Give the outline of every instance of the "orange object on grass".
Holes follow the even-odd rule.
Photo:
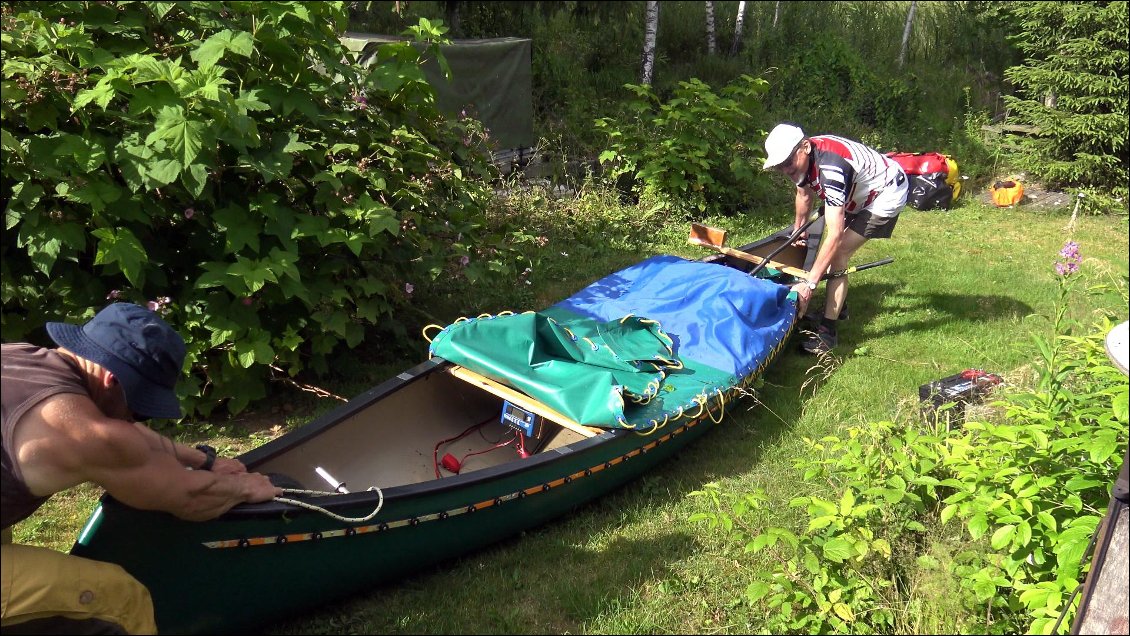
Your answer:
[[[1019,181],[1011,180],[1006,181],[997,181],[990,189],[994,204],[998,207],[1006,207],[1019,204],[1023,197],[1023,186]]]

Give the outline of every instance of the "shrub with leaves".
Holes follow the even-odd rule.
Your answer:
[[[915,543],[926,528],[921,521],[940,481],[929,473],[937,465],[936,435],[903,428],[890,421],[850,428],[843,439],[834,436],[805,441],[818,452],[817,459],[800,461],[797,466],[818,494],[794,498],[788,505],[805,509],[810,521],[803,533],[779,527],[762,527],[747,518],[768,501],[762,492],[743,494],[725,493],[714,483],[690,496],[710,498],[713,510],[690,518],[730,529],[749,553],[766,552],[775,567],[755,573],[742,601],[758,609],[767,630],[774,633],[900,633],[906,630],[906,583],[899,553],[905,543]]]
[[[624,178],[635,195],[647,205],[657,205],[683,213],[710,211],[729,213],[748,207],[759,187],[765,189],[769,181],[759,175],[758,155],[762,153],[760,142],[764,137],[760,98],[769,87],[766,81],[745,75],[717,93],[697,78],[680,82],[671,99],[662,103],[650,86],[629,84],[625,86],[638,97],[627,104],[628,113],[624,121],[606,117],[596,120],[596,126],[607,135],[607,149],[600,154],[599,161],[610,166],[606,174],[613,181]]]
[[[1078,244],[1067,241],[1054,267],[1061,292],[1052,318],[1052,339],[1035,336],[1038,380],[1031,389],[1014,389],[1000,395],[998,419],[969,421],[952,430],[920,430],[921,423],[880,422],[848,429],[846,435],[806,441],[821,453],[814,459],[800,459],[796,465],[813,491],[828,494],[799,497],[791,505],[805,507],[810,521],[803,532],[757,524],[757,510],[768,503],[764,492],[730,493],[713,484],[691,494],[709,500],[709,510],[691,517],[726,530],[750,552],[769,551],[771,567],[751,580],[743,601],[759,609],[768,631],[823,633],[909,633],[910,617],[924,608],[911,585],[915,569],[940,569],[959,584],[960,598],[949,601],[976,616],[992,616],[988,631],[1047,633],[1070,625],[1075,606],[1069,604],[1086,573],[1083,557],[1101,519],[1128,442],[1128,384],[1125,375],[1111,364],[1103,346],[1112,324],[1105,315],[1081,336],[1066,316],[1081,260]],[[958,520],[961,533],[941,532],[960,544],[941,548],[955,554],[945,566],[922,550],[929,538],[928,527],[945,526]]]
[[[345,2],[12,2],[3,4],[2,191],[6,227],[2,243],[2,328],[5,341],[41,338],[45,320],[84,320],[112,299],[156,307],[187,338],[190,379],[181,386],[189,412],[206,414],[222,401],[235,413],[263,395],[272,372],[327,371],[331,355],[361,342],[377,326],[405,333],[397,311],[409,303],[415,286],[445,275],[472,281],[510,268],[503,237],[488,234],[482,221],[490,171],[473,121],[446,121],[435,108],[434,94],[420,70],[420,52],[407,43],[389,44],[371,69],[355,68],[338,38],[346,24]],[[423,21],[412,30],[417,39],[439,41],[444,29]]]

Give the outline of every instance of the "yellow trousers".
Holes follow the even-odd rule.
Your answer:
[[[118,565],[83,558],[40,547],[6,543],[0,546],[0,627],[6,633],[34,632],[43,633],[61,633],[65,632],[151,634],[157,633],[152,600],[147,589]]]

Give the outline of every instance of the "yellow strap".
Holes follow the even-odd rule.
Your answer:
[[[436,324],[430,324],[425,326],[422,330],[422,334],[425,339],[430,343],[434,340],[430,337],[429,338],[427,331],[431,328],[435,328],[441,331],[445,328],[441,326]]]

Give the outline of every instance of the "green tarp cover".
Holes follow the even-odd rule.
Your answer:
[[[758,374],[790,332],[797,308],[786,287],[716,264],[659,255],[610,275],[543,311],[464,319],[445,327],[432,341],[430,353],[524,392],[549,407],[582,424],[610,428],[651,429],[689,413],[696,416],[708,399],[726,392]]]
[[[450,117],[459,117],[462,112],[483,122],[500,149],[530,148],[534,145],[531,66],[532,43],[530,39],[509,37],[472,40],[457,40],[439,47],[453,73],[450,82],[434,59],[428,59],[423,67],[426,78],[435,90],[438,108]],[[385,43],[407,41],[397,37],[348,31],[341,39],[345,46],[357,55],[359,64],[366,66],[374,60],[376,48]]]

